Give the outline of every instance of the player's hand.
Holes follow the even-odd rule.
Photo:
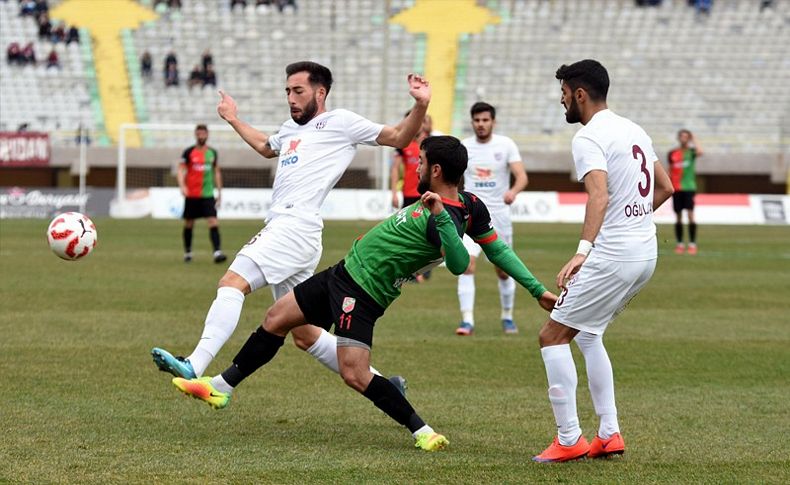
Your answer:
[[[398,209],[400,205],[400,202],[397,193],[393,193],[392,195],[391,202],[393,208]]]
[[[227,122],[231,122],[237,119],[237,106],[235,101],[232,97],[221,90],[219,90],[220,100],[217,106],[217,111],[220,117]]]
[[[516,197],[516,193],[510,190],[504,194],[504,198],[503,199],[505,204],[509,205],[513,203],[515,201]]]
[[[583,264],[586,260],[587,256],[576,253],[557,275],[557,287],[565,289],[569,279],[578,272]]]
[[[430,102],[431,96],[431,89],[427,80],[417,74],[411,73],[408,75],[409,93],[417,103],[422,103],[426,105]]]
[[[555,304],[558,298],[556,295],[549,291],[545,291],[538,300],[539,305],[545,310],[549,312],[553,310]]]
[[[444,207],[440,196],[434,192],[426,191],[421,197],[421,201],[423,206],[427,208],[431,213],[431,214],[435,216],[441,213],[444,209]]]
[[[219,208],[221,204],[221,194],[218,192],[215,198],[215,209],[219,209]]]
[[[182,196],[187,197],[187,191],[186,187],[180,187],[180,191],[182,195]]]

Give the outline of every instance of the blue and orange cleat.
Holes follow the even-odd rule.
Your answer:
[[[502,319],[502,324],[503,330],[505,334],[516,334],[518,333],[518,329],[512,319]]]
[[[474,326],[470,323],[462,321],[459,326],[455,331],[456,335],[463,336],[468,336],[473,334],[474,330]]]
[[[623,455],[625,450],[624,441],[620,433],[619,432],[614,434],[607,439],[603,439],[596,435],[590,445],[590,450],[588,456],[592,458],[604,458],[616,455]]]
[[[590,446],[584,437],[581,435],[574,445],[567,446],[560,444],[558,437],[555,436],[554,440],[551,445],[547,448],[539,455],[532,457],[533,461],[542,463],[559,462],[563,462],[585,458],[588,454],[590,450]]]

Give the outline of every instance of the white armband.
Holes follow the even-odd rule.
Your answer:
[[[576,254],[581,254],[585,256],[589,255],[590,252],[593,246],[593,243],[589,241],[585,240],[580,240],[577,249]]]

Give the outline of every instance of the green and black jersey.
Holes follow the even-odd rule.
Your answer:
[[[460,237],[465,233],[481,246],[490,260],[526,287],[534,297],[539,298],[546,290],[534,277],[508,246],[498,239],[485,204],[473,194],[466,192],[459,192],[459,200],[442,199],[445,210],[436,217],[419,201],[402,209],[377,225],[355,241],[345,259],[345,267],[350,276],[378,303],[386,309],[400,294],[402,284],[446,260],[448,269],[455,274],[462,274],[468,266],[469,257]]]

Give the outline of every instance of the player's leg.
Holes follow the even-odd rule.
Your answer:
[[[193,235],[194,219],[189,218],[189,219],[184,218],[184,224],[182,234],[182,238],[184,250],[184,262],[191,262],[192,258],[192,241]]]
[[[470,262],[466,271],[458,277],[457,293],[458,295],[461,314],[461,321],[456,331],[456,335],[471,335],[474,331],[474,305],[476,288],[475,285],[474,275],[476,268],[476,262],[481,250],[480,246],[474,243],[468,235],[464,235],[463,242],[470,256]]]
[[[445,437],[437,433],[423,421],[403,394],[389,381],[379,375],[371,373],[369,369],[370,351],[369,346],[357,340],[341,337],[338,349],[338,355],[340,367],[340,373],[345,383],[371,401],[374,405],[400,424],[409,429],[415,439],[415,447],[430,451],[436,451],[442,449],[449,443]]]
[[[689,239],[688,254],[693,255],[697,255],[697,246],[696,242],[697,230],[697,226],[694,213],[695,201],[694,202],[695,192],[689,192],[687,201],[687,211],[689,223]]]
[[[208,223],[210,240],[213,248],[213,258],[215,263],[220,263],[226,261],[227,259],[226,255],[221,250],[221,243],[216,208],[216,199],[212,198],[204,198],[203,201],[205,214]]]
[[[685,246],[683,240],[683,225],[682,212],[684,208],[684,201],[683,192],[675,192],[672,197],[673,199],[673,209],[676,215],[675,231],[676,241],[675,254],[682,254],[685,250]]]
[[[339,373],[339,367],[337,355],[337,341],[336,337],[323,328],[309,324],[294,328],[291,332],[293,341],[297,348],[305,351],[326,367],[335,373]],[[313,268],[298,273],[278,284],[271,286],[274,299],[278,300],[294,288],[298,284],[312,276]],[[394,376],[389,379],[405,395],[407,385],[406,379],[401,376]],[[370,370],[373,374],[382,375],[371,365]]]
[[[518,328],[513,320],[513,312],[516,287],[515,280],[499,268],[495,266],[495,270],[498,280],[498,284],[501,308],[501,318],[503,331],[507,334],[514,334],[518,333]]]
[[[263,324],[252,333],[233,360],[233,364],[220,374],[211,378],[207,377],[192,379],[174,378],[173,383],[178,389],[187,394],[203,400],[216,409],[221,409],[228,405],[232,391],[247,377],[274,358],[282,345],[288,332],[293,328],[300,325],[304,325],[305,317],[302,313],[292,293],[290,293],[278,301],[268,310]]]
[[[238,323],[246,295],[267,284],[266,280],[259,266],[249,258],[243,255],[238,255],[224,276],[220,279],[216,296],[211,305],[204,321],[204,329],[196,347],[187,358],[177,357],[164,349],[156,347],[151,351],[154,361],[160,370],[171,373],[177,377],[192,378],[201,376],[210,363],[233,333]]]
[[[548,394],[557,426],[558,434],[553,443],[533,460],[541,462],[564,461],[585,457],[589,450],[589,446],[582,435],[577,412],[576,402],[577,374],[569,343],[579,331],[564,325],[550,318],[544,325],[539,334],[539,341],[548,381]]]
[[[584,357],[589,389],[596,413],[599,417],[600,422],[597,434],[598,441],[607,440],[620,432],[616,409],[612,365],[602,339],[603,335],[586,332],[581,332],[574,338]],[[623,446],[618,448],[620,453],[624,450]]]

